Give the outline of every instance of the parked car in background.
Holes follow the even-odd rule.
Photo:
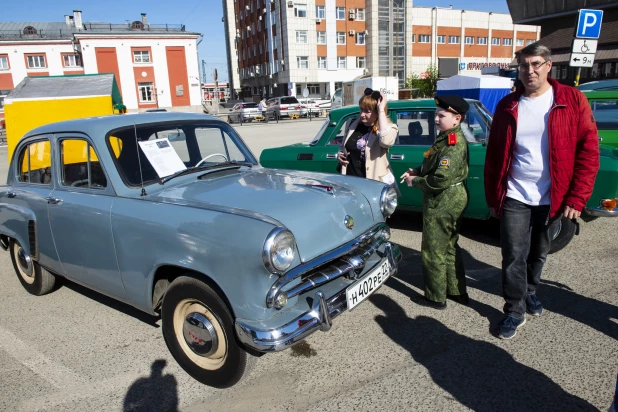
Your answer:
[[[319,117],[320,115],[320,111],[323,110],[320,106],[321,105],[317,102],[313,100],[309,100],[307,101],[303,101],[301,104],[301,109],[300,116],[303,117],[308,117],[309,115],[313,117]]]
[[[281,97],[277,97],[267,100],[266,121],[280,119],[278,118],[290,117],[290,115],[295,115],[300,116],[301,112],[301,105],[297,98],[292,96],[285,96]]]
[[[603,91],[618,91],[618,79],[607,79],[605,80],[593,81],[582,84],[577,86],[578,89],[582,91],[590,90]]]
[[[347,126],[359,116],[359,106],[347,106],[332,111],[315,137],[311,142],[263,150],[259,161],[264,167],[317,171],[336,174],[338,148],[342,141]],[[399,126],[399,135],[395,145],[389,149],[389,161],[396,177],[400,176],[410,167],[418,167],[424,159],[423,154],[434,144],[436,133],[434,119],[435,103],[431,98],[421,100],[410,100],[390,101],[388,105],[390,120]],[[490,213],[485,200],[484,187],[484,167],[487,141],[492,119],[490,113],[479,101],[469,100],[470,108],[462,123],[462,129],[469,145],[469,176],[466,182],[470,200],[464,216],[468,218],[481,219],[490,219]],[[584,214],[584,218],[589,219],[597,217],[618,217],[616,202],[618,195],[618,149],[601,145],[601,167],[595,183],[595,187]],[[574,236],[576,228],[571,220],[564,218],[552,237],[552,253],[564,248]],[[422,193],[399,184],[402,195],[399,199],[399,209],[422,212]]]
[[[245,103],[238,103],[233,106],[228,115],[228,123],[234,123],[249,122],[253,121],[255,117],[263,115],[258,109],[258,103],[250,102]]]
[[[58,278],[63,277],[161,318],[163,336],[172,355],[183,369],[196,380],[215,387],[231,387],[250,371],[260,354],[289,348],[314,332],[330,330],[335,317],[357,306],[395,273],[402,254],[390,240],[390,230],[384,221],[397,207],[396,189],[380,182],[318,173],[277,171],[262,168],[234,129],[217,117],[184,113],[152,113],[91,118],[51,124],[31,131],[19,141],[10,163],[7,184],[0,188],[0,247],[9,251],[17,278],[29,293],[40,296],[53,291]]]
[[[599,134],[599,138],[602,144],[612,146],[618,149],[618,88],[613,91],[604,89],[588,90],[582,90],[585,96],[587,97],[592,109],[596,122]]]

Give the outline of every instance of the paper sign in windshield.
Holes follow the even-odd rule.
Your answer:
[[[140,147],[160,178],[163,178],[171,175],[179,171],[185,170],[186,167],[166,137],[158,139],[139,142]]]

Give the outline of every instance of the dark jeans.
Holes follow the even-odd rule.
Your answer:
[[[527,294],[535,294],[540,282],[542,269],[551,246],[550,229],[559,219],[554,219],[546,224],[549,212],[549,205],[539,206],[530,206],[511,198],[506,197],[503,212],[500,220],[502,259],[502,278],[503,296],[505,300],[504,313],[520,319],[524,316],[526,310],[525,299]]]

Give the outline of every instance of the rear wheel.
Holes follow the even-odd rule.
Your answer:
[[[249,373],[256,363],[257,357],[249,353],[236,339],[232,315],[220,296],[210,287],[196,278],[184,276],[175,280],[166,292],[162,304],[162,326],[164,338],[170,352],[183,369],[196,380],[210,386],[221,388],[233,386]]]
[[[34,295],[39,296],[49,293],[53,290],[56,283],[56,277],[37,263],[31,257],[16,240],[10,240],[10,252],[13,266],[19,280],[26,291]]]
[[[565,217],[561,217],[559,221],[554,224],[555,228],[551,234],[550,232],[551,244],[549,253],[555,253],[561,250],[569,244],[573,238],[575,234],[576,228],[575,224],[569,219]]]

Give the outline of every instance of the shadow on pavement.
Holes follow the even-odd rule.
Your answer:
[[[80,285],[72,282],[68,279],[62,278],[61,280],[62,286],[91,299],[99,303],[130,316],[140,321],[156,328],[161,327],[156,323],[160,318],[157,316],[152,316],[129,305],[104,295]]]
[[[159,359],[154,362],[151,367],[151,375],[137,380],[130,387],[124,399],[123,406],[123,412],[135,411],[142,412],[158,411],[167,412],[178,411],[178,404],[177,381],[173,374],[163,374],[163,370],[166,365],[166,360]]]
[[[542,410],[547,411],[559,411],[574,410],[593,411],[597,409],[586,401],[568,393],[543,373],[517,362],[509,353],[493,344],[463,336],[449,329],[443,324],[435,319],[423,316],[411,319],[396,302],[387,296],[380,294],[374,294],[368,299],[386,315],[376,315],[375,320],[392,340],[410,353],[413,359],[427,369],[433,381],[463,405],[473,410],[491,412],[499,410],[522,411]]]

